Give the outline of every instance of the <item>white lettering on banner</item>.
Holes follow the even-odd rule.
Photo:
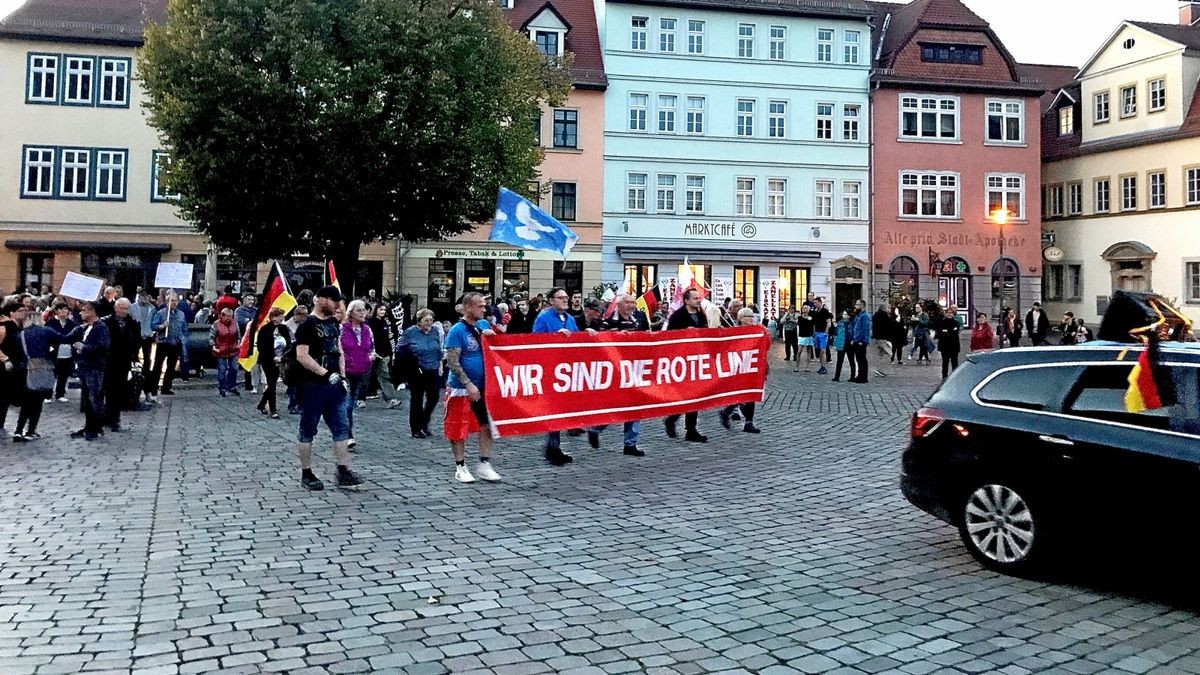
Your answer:
[[[652,384],[649,378],[652,369],[653,361],[649,359],[627,361],[623,360],[619,362],[621,374],[620,388],[624,389],[651,386]]]
[[[555,371],[556,381],[553,385],[553,390],[559,393],[589,391],[608,389],[612,382],[614,370],[613,364],[608,361],[593,361],[591,362],[581,362],[561,363],[556,366]]]
[[[649,387],[656,385],[703,381],[759,372],[760,355],[757,349],[725,352],[717,355],[699,354],[651,359],[619,360],[615,362],[604,360],[565,362],[555,366],[552,389],[559,393],[597,391],[613,388],[626,389]],[[517,398],[543,395],[543,368],[538,364],[514,365],[512,372],[506,372],[499,366],[493,367],[502,398]],[[614,383],[614,375],[620,376]]]
[[[717,364],[718,377],[729,377],[743,373],[757,373],[758,350],[743,350],[739,352],[731,352],[726,354],[727,360],[727,369],[723,369],[720,359]]]
[[[543,393],[542,384],[543,370],[541,366],[537,364],[514,365],[514,372],[510,375],[506,375],[500,367],[494,368],[503,398],[515,397],[519,389],[522,396],[540,395]]]

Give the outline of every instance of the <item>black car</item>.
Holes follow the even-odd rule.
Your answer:
[[[1171,378],[1178,401],[1175,405],[1139,413],[1126,412],[1125,399],[1129,375],[1144,347],[1137,345],[1092,342],[1074,347],[1009,349],[969,357],[911,419],[911,439],[902,461],[902,492],[912,504],[957,527],[968,551],[986,567],[1012,574],[1030,571],[1072,542],[1101,555],[1094,563],[1122,550],[1134,536],[1158,530],[1170,537],[1192,537],[1200,485],[1200,343],[1164,343],[1161,350],[1162,374]]]

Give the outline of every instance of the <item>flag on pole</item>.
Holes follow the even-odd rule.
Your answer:
[[[335,287],[340,291],[342,290],[339,283],[333,260],[327,260],[327,285],[331,285]]]
[[[506,243],[519,248],[552,251],[560,254],[565,258],[578,240],[578,236],[568,227],[525,198],[505,188],[500,188],[492,229],[488,240]]]
[[[239,347],[238,360],[240,366],[247,371],[251,370],[257,363],[258,354],[253,347],[258,330],[269,321],[269,315],[272,308],[278,307],[286,313],[292,310],[297,303],[289,288],[277,261],[270,272],[265,286],[266,290],[257,314],[254,320],[247,325],[247,331],[242,337]],[[332,262],[329,268],[332,274]]]
[[[661,299],[660,292],[658,286],[653,286],[637,299],[636,303],[637,309],[643,312],[646,316],[648,320],[652,319],[658,309]]]

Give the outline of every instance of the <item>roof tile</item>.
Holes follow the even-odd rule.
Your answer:
[[[515,29],[520,30],[534,17],[549,6],[562,17],[571,28],[566,37],[564,49],[574,54],[572,73],[576,85],[594,88],[606,88],[607,84],[597,24],[592,0],[515,0],[513,8],[503,10],[508,23]]]

